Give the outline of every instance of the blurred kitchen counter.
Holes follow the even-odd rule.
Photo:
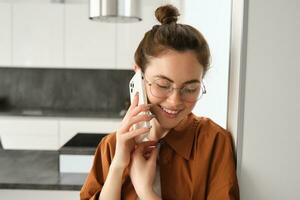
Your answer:
[[[59,173],[58,151],[51,151],[29,150],[4,150],[0,145],[0,189],[27,189],[50,190],[80,190],[84,182],[87,175],[86,173]]]

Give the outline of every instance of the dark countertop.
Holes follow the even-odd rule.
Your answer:
[[[80,190],[83,184],[87,174],[83,173],[59,173],[58,164],[58,151],[47,151],[25,150],[6,150],[0,149],[0,189],[34,189],[57,190]]]
[[[92,155],[94,154],[97,147],[102,138],[106,136],[108,134],[104,133],[93,134],[89,133],[78,133],[72,138],[62,147],[59,149],[59,153],[62,154],[84,155]]]
[[[81,188],[87,175],[88,174],[70,173],[61,173],[59,177],[54,181],[49,181],[45,183],[37,182],[39,181],[32,182],[28,181],[24,182],[22,182],[18,180],[14,182],[3,182],[1,179],[0,185],[0,189],[21,189],[42,190],[62,190],[75,191],[79,191]]]
[[[112,118],[121,119],[124,115],[126,112],[122,110],[123,111],[117,112],[100,111],[96,111],[68,110],[60,110],[30,109],[9,109],[7,110],[0,110],[0,116],[27,116],[48,117],[81,117],[102,118]]]
[[[59,154],[84,155],[93,155],[101,139],[108,134],[102,133],[94,134],[86,133],[78,133],[72,138],[62,147],[57,151],[26,150],[3,150],[0,139],[0,189],[29,189],[52,190],[80,190],[84,182],[87,175],[86,173],[59,173]]]

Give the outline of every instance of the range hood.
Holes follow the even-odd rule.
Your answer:
[[[110,22],[132,22],[141,21],[140,14],[140,0],[90,0],[90,14],[89,18],[92,20],[96,20]]]

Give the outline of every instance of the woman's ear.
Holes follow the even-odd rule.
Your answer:
[[[139,70],[141,70],[141,68],[137,65],[135,64],[133,67],[133,69],[135,72]]]

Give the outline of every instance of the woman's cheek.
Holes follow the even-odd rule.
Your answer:
[[[195,108],[196,102],[193,103],[185,102],[185,107],[188,109],[193,110],[194,106]]]
[[[150,94],[149,93],[148,91],[147,95],[148,99],[147,97],[148,103],[149,104],[155,104],[153,105],[158,104],[163,101],[162,100],[162,99],[154,97]]]

